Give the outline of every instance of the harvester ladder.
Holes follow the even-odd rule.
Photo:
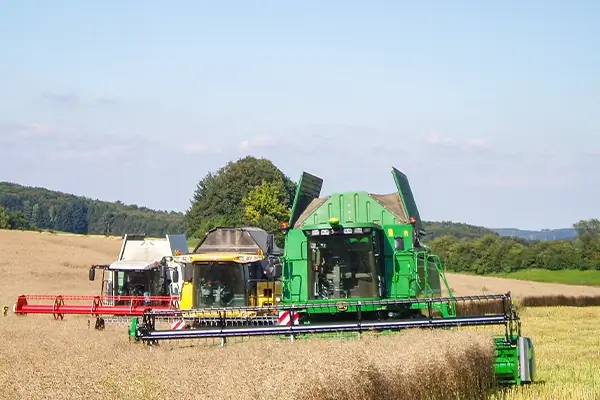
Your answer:
[[[429,258],[435,259],[434,260],[434,265],[435,265],[439,275],[441,278],[448,293],[448,297],[453,297],[452,291],[448,284],[445,274],[445,268],[442,260],[440,256],[435,254],[429,254]]]

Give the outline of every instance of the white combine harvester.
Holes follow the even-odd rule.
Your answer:
[[[171,260],[174,255],[185,254],[189,251],[186,236],[182,234],[174,235],[167,235],[164,239],[148,238],[143,235],[125,234],[118,259],[110,264],[100,264],[92,265],[89,271],[89,280],[93,281],[95,277],[95,269],[103,269],[101,295],[110,304],[119,296],[131,296],[162,297],[169,296],[178,297],[181,289],[181,265]]]
[[[66,295],[24,294],[19,296],[13,307],[13,312],[18,315],[37,314],[52,314],[54,318],[62,320],[65,315],[90,315],[96,317],[96,329],[104,329],[105,322],[128,322],[130,317],[143,315],[148,309],[166,311],[179,309],[179,295],[182,284],[181,264],[173,262],[173,256],[189,253],[186,235],[166,235],[165,239],[147,238],[143,235],[125,234],[118,260],[110,264],[93,264],[89,272],[89,278],[92,282],[96,277],[96,269],[102,269],[102,286],[100,295]],[[42,300],[42,304],[35,303]]]
[[[18,315],[37,314],[52,314],[54,318],[62,320],[65,315],[90,315],[96,317],[96,329],[103,329],[106,316],[116,321],[124,318],[143,315],[145,310],[173,310],[179,308],[179,296],[182,284],[181,264],[173,261],[173,256],[189,253],[186,236],[182,234],[168,235],[164,238],[148,238],[144,235],[125,234],[118,259],[114,263],[92,265],[89,271],[89,280],[95,281],[96,269],[102,269],[102,285],[100,295],[39,295],[35,294],[19,296],[13,308],[14,313]],[[42,304],[34,304],[38,301],[48,301]]]

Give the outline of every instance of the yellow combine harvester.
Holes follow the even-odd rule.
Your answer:
[[[217,322],[225,322],[229,325],[250,319],[255,323],[261,325],[277,324],[277,314],[268,311],[269,307],[273,306],[281,300],[282,286],[280,279],[281,273],[281,265],[278,260],[283,251],[273,242],[273,235],[253,226],[239,228],[215,228],[209,231],[204,238],[191,253],[173,256],[173,260],[180,264],[183,276],[180,297],[180,309],[178,313],[185,324],[180,324],[180,328],[211,325]],[[235,311],[236,308],[248,306],[265,307],[265,313]]]

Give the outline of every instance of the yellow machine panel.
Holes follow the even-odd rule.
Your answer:
[[[264,254],[249,254],[230,252],[207,252],[205,253],[194,253],[176,256],[175,261],[182,263],[185,277],[180,291],[180,310],[189,310],[201,308],[236,306],[273,306],[282,298],[282,281],[263,278],[258,280],[256,274],[252,277],[250,271],[262,271],[265,258]],[[222,301],[223,297],[210,294],[215,287],[217,281],[219,285],[218,288],[227,287],[233,300],[227,305]],[[248,301],[243,300],[247,295]]]
[[[179,302],[181,310],[189,310],[193,308],[194,286],[192,282],[183,282],[180,293],[180,300]]]

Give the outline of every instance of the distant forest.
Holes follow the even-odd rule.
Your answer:
[[[185,233],[184,213],[158,211],[135,205],[126,205],[121,202],[107,202],[50,190],[43,188],[29,187],[7,182],[0,182],[0,228],[37,230],[49,230],[83,234],[108,234],[120,236],[125,233],[144,233],[150,236],[163,236],[170,233]]]
[[[513,228],[492,229],[502,237],[512,237],[534,241],[550,241],[574,239],[578,236],[577,230],[573,228],[551,229],[545,229],[538,231],[528,230],[524,230]]]
[[[42,188],[24,186],[13,183],[0,182],[0,228],[50,230],[83,234],[108,234],[120,236],[126,233],[143,233],[153,236],[163,236],[169,233],[181,233],[187,230],[185,214],[177,212],[158,211],[135,205],[127,205],[120,202],[108,202]],[[459,239],[477,239],[487,235],[510,236],[533,241],[561,240],[577,237],[577,231],[572,228],[536,231],[527,231],[516,229],[489,229],[484,227],[448,221],[437,222],[425,221],[423,227],[435,237],[450,235]],[[192,236],[193,232],[187,232]]]

